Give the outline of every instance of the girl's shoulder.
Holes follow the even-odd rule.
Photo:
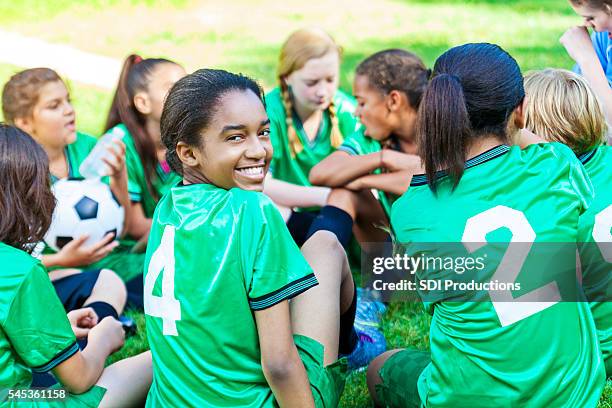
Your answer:
[[[539,161],[546,162],[551,161],[559,164],[563,163],[569,165],[581,164],[573,151],[566,145],[558,142],[549,142],[547,143],[538,143],[530,145],[522,149],[518,146],[513,146],[511,149],[512,153],[517,157],[521,157],[523,161],[527,164],[531,163],[535,164]]]
[[[260,223],[268,224],[269,222],[275,223],[281,216],[276,206],[268,196],[261,192],[249,191],[238,188],[233,188],[227,191],[228,193],[236,214],[240,214],[244,217],[246,216],[249,220],[259,224]]]

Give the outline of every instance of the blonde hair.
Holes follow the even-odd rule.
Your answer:
[[[581,154],[593,148],[603,142],[607,129],[605,117],[600,103],[585,79],[575,73],[561,69],[546,69],[541,71],[535,71],[527,73],[524,84],[527,97],[525,116],[527,128],[536,134],[550,141],[557,141],[566,144],[577,154]]]
[[[336,51],[340,57],[342,49],[337,45],[331,36],[321,29],[311,28],[305,28],[294,32],[290,35],[281,48],[277,73],[283,105],[285,110],[288,141],[291,153],[293,157],[304,149],[294,126],[292,117],[293,103],[286,80],[288,75],[304,67],[308,60],[322,57],[332,51]],[[342,144],[343,138],[340,130],[333,98],[328,108],[332,127],[330,138],[331,145],[336,148]]]

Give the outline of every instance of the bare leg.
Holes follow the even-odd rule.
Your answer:
[[[376,392],[376,385],[381,384],[382,380],[379,375],[379,371],[388,359],[393,355],[398,352],[402,351],[404,349],[393,349],[385,352],[373,360],[369,365],[367,371],[367,384],[370,395],[376,407],[382,406],[381,405],[380,401],[377,401]]]
[[[77,274],[83,272],[79,269],[61,269],[57,270],[54,270],[49,272],[49,277],[51,281],[59,280],[60,279]]]
[[[327,204],[334,206],[343,210],[349,214],[355,223],[353,230],[355,236],[360,243],[367,242],[384,242],[388,234],[379,228],[381,224],[388,223],[387,218],[380,204],[370,190],[362,190],[358,192],[340,188],[338,189],[333,189],[328,198]]]
[[[84,305],[87,305],[96,302],[104,302],[110,304],[116,310],[118,314],[121,314],[125,306],[127,298],[127,290],[123,281],[116,273],[108,269],[101,269],[98,279],[89,297],[85,300]]]
[[[345,252],[334,234],[328,231],[318,231],[302,246],[302,253],[314,271],[319,284],[293,299],[290,303],[293,333],[310,337],[324,346],[324,364],[328,365],[336,361],[338,356],[340,321],[340,315],[350,307],[354,291],[354,285]]]
[[[107,390],[99,406],[100,408],[111,407],[136,407],[143,406],[152,382],[152,358],[150,350],[137,355],[117,362],[105,368],[97,384]]]

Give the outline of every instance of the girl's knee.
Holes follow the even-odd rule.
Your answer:
[[[342,209],[348,212],[357,205],[358,198],[358,194],[350,190],[343,188],[334,188],[330,193],[327,201],[327,205],[331,205]]]
[[[98,279],[94,288],[102,288],[106,292],[112,292],[115,298],[119,299],[121,302],[125,303],[127,299],[127,289],[123,281],[113,270],[107,269],[102,269],[99,274]]]

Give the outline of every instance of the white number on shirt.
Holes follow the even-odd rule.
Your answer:
[[[599,247],[603,257],[606,262],[612,263],[612,253],[610,243],[612,243],[612,204],[595,216],[592,237]],[[603,244],[608,244],[607,246]]]
[[[178,336],[176,322],[181,319],[181,313],[180,302],[174,297],[174,281],[175,267],[174,246],[175,228],[172,226],[166,226],[159,246],[152,256],[149,265],[144,285],[144,305],[145,313],[150,316],[162,318],[164,335]],[[161,297],[153,295],[153,289],[158,278],[163,272]]]
[[[508,228],[512,234],[511,242],[491,280],[506,283],[514,282],[517,278],[534,241],[536,234],[523,213],[508,207],[499,205],[476,215],[467,220],[462,240],[463,244],[471,253],[486,245],[486,235],[502,227]],[[550,282],[544,286],[518,297],[514,298],[510,290],[502,291],[489,291],[493,306],[502,326],[507,326],[533,315],[557,303],[560,299],[560,294],[556,282]],[[535,301],[538,299],[550,299],[554,301]]]

